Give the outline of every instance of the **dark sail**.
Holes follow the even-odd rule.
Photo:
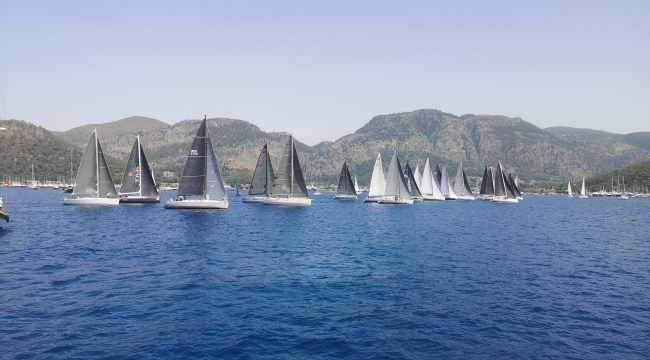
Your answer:
[[[348,195],[355,196],[357,195],[348,169],[346,161],[345,160],[342,168],[340,174],[336,195]]]
[[[82,157],[77,173],[76,183],[73,192],[75,194],[97,194],[97,149],[96,132],[93,131]]]
[[[471,187],[470,186],[467,179],[464,169],[462,171],[462,175],[464,186],[465,192],[466,190],[466,195],[472,195]]]
[[[503,176],[503,172],[501,168],[501,164],[499,163],[496,170],[495,177],[495,196],[498,197],[506,196],[505,182]]]
[[[495,195],[495,191],[493,175],[492,168],[488,168],[487,171],[488,171],[487,178],[487,182],[486,187],[487,185],[486,191],[486,195],[490,196],[494,196]]]
[[[292,153],[292,138],[291,135],[288,142],[285,146],[282,157],[280,161],[271,191],[271,195],[277,196],[282,195],[288,195],[291,193],[292,173],[291,169]]]
[[[248,192],[249,195],[262,195],[267,194],[267,162],[268,156],[267,145],[265,144],[260,153],[251,182],[251,186]]]
[[[122,193],[139,193],[141,184],[139,162],[139,158],[140,150],[138,144],[138,139],[136,138],[129,157],[123,174],[122,183],[120,191]]]
[[[505,175],[505,172],[503,172],[503,177],[505,181],[505,186],[507,197],[511,199],[516,199],[516,197],[514,194],[511,183]],[[509,173],[509,178],[512,179],[510,174]]]
[[[405,173],[408,187],[412,196],[413,197],[417,197],[421,198],[423,196],[422,195],[416,182],[411,168],[409,164],[408,161],[405,167]]]
[[[271,189],[273,186],[275,178],[275,174],[273,169],[272,162],[270,156],[270,152],[269,154],[267,150],[266,157],[266,190],[265,194],[270,196]]]
[[[293,167],[294,175],[292,197],[308,197],[308,194],[303,174],[301,168],[299,160],[297,155],[297,151],[294,144],[293,149]],[[291,137],[292,143],[294,139]]]
[[[109,197],[113,198],[117,197],[117,193],[107,164],[101,147],[99,141],[97,141],[98,156],[99,178],[98,184],[99,186],[98,197],[104,198],[105,197]]]
[[[486,165],[485,169],[481,184],[479,194],[482,195],[486,195],[487,188],[488,174],[488,169]]]
[[[441,188],[441,184],[442,176],[441,169],[440,171],[439,167],[437,163],[436,166],[434,173],[434,178],[439,188]]]
[[[511,186],[514,196],[518,198],[522,196],[512,177],[510,173],[509,173],[508,177],[510,186]]]
[[[158,194],[152,172],[149,166],[146,158],[144,152],[142,145],[140,143],[140,162],[142,167],[140,172],[141,174],[140,176],[141,196],[154,197],[158,196]]]
[[[196,135],[187,158],[180,184],[176,194],[178,196],[184,196],[203,195],[205,178],[206,152],[206,133],[207,121],[205,118],[199,128]]]

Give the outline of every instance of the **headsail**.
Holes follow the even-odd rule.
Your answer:
[[[141,167],[140,171],[141,175],[140,177],[141,183],[140,189],[142,197],[143,196],[155,197],[158,196],[158,192],[156,188],[155,180],[153,175],[153,171],[151,170],[145,155],[143,147],[138,138],[139,147],[140,153],[140,161]]]
[[[416,165],[416,168],[414,174],[415,181],[418,187],[421,191],[422,180],[422,176],[420,173],[419,169],[419,165]]]
[[[505,176],[505,172],[503,172],[503,177],[505,184],[505,188],[507,197],[510,199],[516,199],[516,197],[513,190],[512,185],[509,179],[512,179],[511,175],[509,172],[508,177]]]
[[[249,195],[268,195],[266,191],[271,189],[269,187],[267,190],[268,178],[267,180],[268,171],[267,167],[271,167],[270,171],[272,172],[272,168],[270,163],[268,154],[267,145],[265,144],[260,153],[253,176],[251,182],[251,186],[248,192]]]
[[[96,131],[93,131],[82,157],[80,165],[77,172],[76,183],[74,187],[73,194],[97,194],[97,164]]]
[[[404,173],[407,183],[408,188],[412,197],[417,198],[422,198],[422,195],[417,184],[415,180],[415,176],[412,171],[408,162],[407,163],[405,167]]]
[[[488,173],[488,168],[489,167],[485,166],[484,174],[483,175],[479,193],[481,195],[487,195],[487,191]]]
[[[368,193],[368,197],[379,196],[383,195],[386,183],[385,181],[385,177],[381,158],[381,154],[378,154],[376,161],[374,166],[369,189]]]
[[[486,195],[490,196],[494,196],[495,194],[495,183],[492,169],[491,167],[487,169],[488,171],[488,180],[486,185],[487,187],[486,191]]]
[[[523,198],[520,191],[519,190],[517,184],[517,179],[513,180],[510,174],[509,175],[509,182],[512,188],[514,194],[517,199],[523,199]]]
[[[357,194],[361,192],[358,184],[356,175],[355,173],[354,180],[354,189]]]
[[[223,182],[218,165],[212,142],[208,132],[206,129],[206,134],[207,138],[206,143],[207,151],[205,180],[206,178],[204,197],[205,200],[228,200],[227,194]]]
[[[111,197],[113,198],[117,197],[116,189],[103,153],[100,143],[97,140],[98,166],[98,186],[99,190],[97,196],[101,198]]]

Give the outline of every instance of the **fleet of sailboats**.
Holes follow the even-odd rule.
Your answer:
[[[169,199],[165,204],[165,208],[172,209],[227,209],[229,205],[229,201],[221,175],[207,125],[207,117],[204,118],[195,137],[188,155],[183,173],[175,199]]]
[[[159,203],[160,199],[152,172],[147,161],[143,148],[141,144],[139,135],[137,135],[123,174],[122,181],[119,194],[120,202],[125,203]]]
[[[346,160],[345,159],[340,173],[337,190],[334,196],[334,199],[341,200],[357,200],[358,196],[356,190],[356,175],[355,178],[355,183],[353,183],[349,171]]]

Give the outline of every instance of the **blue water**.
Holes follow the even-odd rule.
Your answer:
[[[161,204],[94,208],[63,206],[59,190],[9,189],[7,203],[12,221],[0,230],[0,358],[17,358],[425,358],[650,358],[650,199],[572,199],[556,196],[530,196],[516,205],[469,202],[417,203],[412,206],[384,206],[354,202],[335,202],[329,193],[315,198],[312,207],[293,209],[242,203],[235,196],[228,211],[166,211]]]

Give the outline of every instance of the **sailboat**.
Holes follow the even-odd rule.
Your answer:
[[[492,170],[486,166],[482,180],[478,199],[485,200],[491,200],[494,196],[494,183],[492,174]]]
[[[475,200],[471,190],[465,173],[461,162],[459,166],[455,180],[454,192],[455,192],[459,200]]]
[[[35,182],[34,172],[33,163],[32,165],[32,182],[26,186],[27,189],[32,190],[38,190],[39,188],[37,185],[36,180]]]
[[[444,201],[445,199],[444,195],[442,194],[431,169],[430,164],[429,158],[427,158],[423,171],[421,182],[422,186],[420,187],[420,191],[422,195],[423,200],[428,201]]]
[[[567,197],[572,198],[573,196],[572,188],[570,180],[569,180],[567,189],[568,193]]]
[[[4,222],[9,222],[9,215],[3,202],[3,200],[4,199],[0,198],[0,228],[3,226]]]
[[[414,174],[415,181],[419,189],[421,190],[422,184],[422,176],[419,170],[419,165],[416,165],[416,168]]]
[[[586,195],[585,182],[585,178],[583,177],[581,192],[579,197],[580,199],[584,199],[588,198],[587,193]]]
[[[626,191],[625,187],[624,176],[622,178],[622,182],[620,191],[621,191],[620,199],[627,200],[629,199],[629,197]]]
[[[434,180],[435,180],[438,187],[444,195],[444,193],[442,190],[441,183],[442,179],[442,175],[439,167],[437,163],[434,172]]]
[[[238,175],[236,171],[236,177],[235,188],[236,192],[235,196],[241,196],[241,195],[239,187],[239,184]]]
[[[442,170],[440,173],[440,186],[442,194],[444,195],[446,200],[457,200],[458,198],[454,191],[453,187],[451,185],[449,177],[446,168],[446,166],[443,166]]]
[[[357,177],[355,173],[354,178],[354,188],[357,195],[361,193],[362,193],[362,191],[359,186],[357,181]]]
[[[395,150],[386,176],[386,185],[383,196],[381,198],[378,203],[381,204],[413,204],[413,200],[408,188],[400,163]]]
[[[73,169],[73,149],[71,149],[71,161],[70,166],[71,164],[70,171],[70,179],[68,185],[63,188],[62,192],[65,193],[72,193],[74,188],[74,184],[73,186],[74,181],[73,174],[74,174]]]
[[[243,199],[243,202],[250,203],[263,203],[264,199],[269,195],[272,187],[275,176],[267,146],[267,144],[265,144],[260,153],[256,166],[248,193]]]
[[[64,198],[64,204],[75,205],[118,205],[120,200],[118,196],[107,164],[100,144],[97,137],[96,128],[91,135],[84,152],[77,173],[75,185],[70,198]]]
[[[358,198],[355,184],[353,184],[345,159],[341,170],[337,189],[333,199],[342,200],[357,200]]]
[[[404,175],[407,182],[407,186],[412,197],[414,201],[423,201],[423,197],[415,180],[415,177],[412,171],[408,162],[407,163],[404,170]]]
[[[159,203],[160,199],[150,167],[145,156],[143,148],[140,142],[139,135],[137,135],[131,152],[126,165],[123,176],[119,195],[121,203]]]
[[[386,184],[385,176],[382,163],[381,154],[379,153],[376,160],[371,178],[370,186],[368,192],[368,196],[364,200],[364,202],[377,202],[382,198],[383,194]]]
[[[516,177],[514,181],[513,180],[511,175],[509,172],[508,179],[509,183],[516,198],[521,201],[522,199],[523,201],[523,197],[518,187],[517,182],[518,182]]]
[[[510,185],[506,179],[506,177],[500,162],[498,162],[498,166],[494,175],[495,183],[495,195],[490,201],[500,203],[516,203],[519,201],[514,194]]]
[[[280,162],[273,186],[271,190],[270,196],[264,199],[263,203],[269,205],[293,205],[310,206],[312,201],[308,193],[295,146],[294,139],[291,134],[285,147],[283,156]]]
[[[188,156],[186,162],[181,180],[176,195],[176,199],[169,199],[165,204],[165,208],[174,209],[227,209],[229,205],[229,201],[220,172],[207,124],[207,116],[205,116],[198,130],[193,142]],[[201,197],[187,199],[187,196]]]

